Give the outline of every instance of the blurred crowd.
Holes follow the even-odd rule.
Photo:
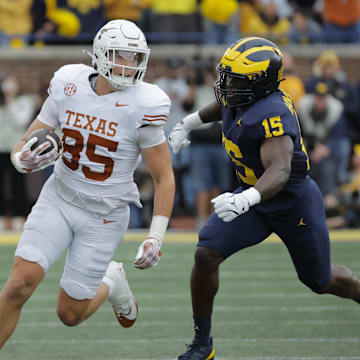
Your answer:
[[[135,22],[144,32],[150,43],[183,43],[228,44],[241,37],[252,35],[257,35],[269,38],[281,45],[292,43],[302,44],[323,42],[328,43],[356,43],[360,41],[360,0],[200,0],[51,0],[0,0],[0,46],[22,47],[27,45],[40,46],[48,44],[69,44],[90,43],[101,26],[109,20],[121,18]]]
[[[360,85],[349,80],[338,55],[333,49],[323,50],[313,64],[310,78],[303,79],[297,76],[294,60],[291,54],[284,52],[284,79],[279,87],[291,95],[297,108],[303,137],[311,163],[311,175],[318,184],[325,199],[329,228],[360,227]],[[204,125],[191,133],[191,145],[177,154],[171,154],[176,178],[176,194],[174,211],[170,226],[175,227],[200,228],[212,210],[210,199],[225,191],[233,191],[237,186],[237,181],[231,168],[230,162],[221,144],[221,122]],[[3,228],[9,230],[14,228],[14,217],[22,223],[38,195],[44,182],[53,169],[48,169],[30,176],[17,173],[10,161],[10,153],[14,145],[19,141],[30,121],[35,118],[46,95],[46,90],[41,94],[23,94],[18,77],[9,74],[0,78],[0,210]],[[171,57],[160,64],[162,77],[155,79],[155,83],[171,97],[172,105],[165,131],[167,135],[175,124],[188,114],[214,101],[213,85],[217,76],[215,68],[217,59],[212,58],[202,58],[197,56],[187,62],[182,57]],[[140,188],[141,198],[145,211],[139,211],[135,206],[131,207],[131,228],[146,228],[150,221],[153,202],[153,190],[151,177],[141,162],[134,176]]]

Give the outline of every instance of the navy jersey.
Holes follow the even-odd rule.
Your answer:
[[[223,144],[235,168],[236,174],[242,187],[249,187],[255,185],[259,178],[265,170],[262,164],[260,154],[260,148],[264,140],[274,137],[287,135],[292,138],[294,145],[294,151],[291,166],[291,170],[289,183],[300,181],[306,177],[310,167],[308,156],[301,135],[300,128],[296,112],[292,101],[287,94],[279,90],[268,96],[243,109],[234,109],[226,107],[222,107],[223,135]]]

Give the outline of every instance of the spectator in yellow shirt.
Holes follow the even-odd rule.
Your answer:
[[[284,44],[288,43],[288,36],[290,29],[290,21],[285,17],[280,17],[278,11],[277,4],[273,1],[269,1],[262,4],[258,4],[258,11],[252,11],[252,17],[245,19],[245,23],[240,26],[244,36],[265,36],[280,44]],[[243,14],[242,19],[246,18]]]
[[[235,15],[238,13],[238,0],[223,0],[220,2],[217,0],[202,0],[200,7],[203,17],[205,30],[204,35],[204,42],[208,44],[230,44],[234,42],[239,38],[238,27],[238,16]]]
[[[5,46],[9,45],[15,47],[20,47],[25,45],[28,41],[28,37],[31,32],[33,27],[31,14],[32,0],[0,0],[0,46]]]
[[[197,0],[152,0],[151,7],[152,14],[151,25],[152,36],[147,36],[151,41],[163,43],[198,43],[202,41],[202,32],[200,15],[198,12],[198,7]]]
[[[133,22],[140,26],[143,10],[150,6],[152,0],[103,0],[103,4],[105,9],[105,16],[107,20],[125,19]]]
[[[305,93],[305,89],[302,80],[298,76],[294,74],[294,69],[295,65],[293,56],[289,53],[283,52],[284,59],[283,72],[284,76],[283,76],[285,80],[281,81],[279,88],[289,94],[294,102],[296,109],[298,106],[299,101]]]

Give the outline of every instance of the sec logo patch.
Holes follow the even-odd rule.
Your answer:
[[[64,87],[64,91],[65,95],[70,96],[75,94],[77,90],[75,85],[71,83],[69,83]]]

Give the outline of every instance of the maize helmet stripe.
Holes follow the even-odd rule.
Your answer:
[[[221,67],[226,71],[235,72],[233,73],[248,75],[264,72],[267,70],[270,63],[270,58],[262,61],[257,61],[252,54],[257,54],[266,51],[274,52],[279,52],[278,49],[274,48],[270,46],[262,46],[258,47],[251,48],[242,53],[232,50],[224,55],[221,61]],[[258,55],[263,55],[262,53]]]
[[[260,38],[258,37],[249,37],[242,39],[237,42],[231,47],[229,49],[237,50],[241,45],[245,44],[250,41],[257,40]]]

